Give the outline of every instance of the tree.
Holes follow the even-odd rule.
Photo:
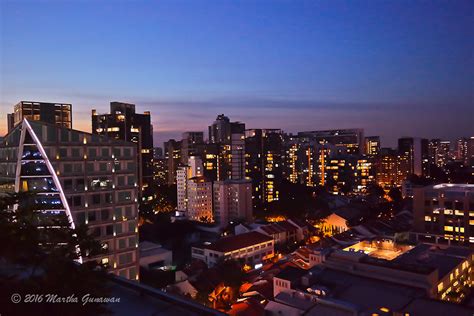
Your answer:
[[[388,195],[393,202],[393,203],[398,204],[400,204],[401,203],[403,199],[402,194],[398,188],[394,187],[389,190]]]
[[[367,193],[369,197],[372,197],[380,199],[384,197],[385,193],[385,192],[382,187],[376,184],[371,184],[367,186]]]
[[[83,295],[88,294],[92,297],[108,297],[105,268],[93,260],[80,265],[76,261],[80,256],[84,259],[88,259],[98,255],[104,251],[98,242],[87,233],[87,226],[81,226],[71,230],[65,217],[48,217],[42,213],[31,203],[33,195],[21,193],[0,197],[0,239],[2,243],[0,250],[0,260],[2,267],[0,274],[0,293],[2,310],[9,315],[54,315],[58,314],[67,315],[96,315],[108,312],[103,304],[90,304],[82,305],[81,300]],[[42,302],[13,304],[10,300],[12,293],[18,293],[24,298],[26,294],[34,294],[43,295]],[[46,294],[52,294],[58,297],[76,297],[79,303],[46,303]],[[17,209],[13,212],[13,205],[18,205]]]

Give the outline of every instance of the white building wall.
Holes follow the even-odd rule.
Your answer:
[[[176,177],[177,185],[177,205],[178,211],[181,211],[186,212],[187,210],[187,179],[188,167],[180,167],[177,171],[177,179]]]

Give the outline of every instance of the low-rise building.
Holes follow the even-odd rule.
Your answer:
[[[266,225],[261,226],[255,230],[272,237],[276,245],[277,244],[285,244],[299,241],[297,232],[299,228],[287,221],[283,221],[281,222],[277,222]]]
[[[238,260],[242,260],[253,268],[258,268],[258,265],[264,261],[273,257],[274,253],[274,242],[272,238],[262,233],[254,231],[230,237],[222,238],[213,243],[206,243],[200,246],[192,247],[192,258],[201,260],[211,267],[221,260],[233,259]]]
[[[442,249],[425,244],[416,246],[398,245],[386,240],[363,241],[342,250],[334,250],[329,253],[316,248],[314,255],[320,259],[308,270],[300,269],[289,266],[276,275],[273,279],[275,301],[298,310],[306,315],[322,315],[331,314],[340,315],[401,314],[421,311],[420,300],[426,301],[428,306],[437,306],[446,311],[451,311],[457,315],[467,315],[468,308],[446,302],[437,304],[435,300],[441,300],[459,303],[465,298],[473,279],[472,265],[474,252],[468,248],[450,247]]]
[[[449,240],[471,244],[474,243],[474,184],[439,184],[420,188],[414,188],[414,227],[417,232],[440,235]]]
[[[161,245],[147,241],[139,242],[139,261],[140,267],[147,269],[166,269],[172,265],[172,251],[162,247]]]

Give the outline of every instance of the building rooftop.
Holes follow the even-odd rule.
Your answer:
[[[131,315],[169,315],[184,316],[219,315],[225,315],[225,314],[202,305],[190,300],[161,291],[146,285],[124,279],[119,277],[111,276],[110,289],[111,290],[110,297],[120,297],[120,303],[111,303],[107,304],[107,308],[111,311],[113,315],[122,315],[126,316]]]
[[[294,225],[287,221],[283,221],[281,222],[271,223],[267,225],[261,226],[261,229],[268,234],[276,234],[286,232],[293,232],[297,230],[298,228]]]
[[[469,191],[474,192],[474,184],[457,184],[445,183],[441,183],[443,184],[439,184],[431,186],[430,187],[435,190],[440,190],[456,192],[462,192]]]
[[[376,240],[370,241],[364,240],[360,242],[345,248],[342,250],[347,251],[362,252],[372,257],[389,260],[393,260],[402,254],[414,248],[413,246],[407,245],[403,245],[397,244],[390,240]]]
[[[301,290],[305,292],[308,287],[315,286],[325,289],[327,295],[322,298],[346,302],[352,304],[361,310],[370,311],[384,307],[393,310],[398,310],[404,307],[414,298],[424,295],[425,291],[421,289],[370,278],[356,275],[343,271],[327,268],[315,267],[308,272],[308,284],[301,285]]]
[[[308,271],[297,268],[290,266],[286,266],[282,271],[278,273],[275,277],[278,278],[291,281],[294,282],[300,279],[308,273],[306,272]]]
[[[238,235],[219,239],[215,242],[209,245],[205,245],[204,248],[220,252],[229,252],[240,249],[252,246],[261,243],[273,241],[272,238],[264,234],[257,232],[253,231],[251,232],[245,233]]]
[[[305,311],[309,309],[316,303],[308,300],[304,300],[291,294],[285,292],[281,292],[275,297],[275,301],[283,303],[287,305],[298,309],[302,311]]]
[[[409,303],[402,311],[411,315],[419,315],[442,316],[448,315],[465,316],[472,316],[474,312],[472,308],[458,304],[448,302],[444,301],[440,301],[423,298],[418,298]]]
[[[85,135],[89,136],[88,143],[100,143],[104,145],[115,144],[134,146],[137,144],[134,143],[116,139],[101,135],[91,133],[79,130],[72,129],[62,126],[41,121],[36,121],[32,120],[24,119],[30,124],[35,133],[43,144],[43,145],[47,145],[53,141],[46,139],[45,135],[38,134],[38,130],[43,126],[45,126],[63,131],[67,131],[81,135]],[[3,140],[5,143],[15,134],[19,133],[22,124],[18,124],[9,133],[4,136]],[[58,133],[56,135],[58,140],[52,142],[54,143],[60,145],[63,143],[69,144],[73,142],[70,140],[62,140]],[[84,141],[80,138],[76,143],[81,143]]]
[[[159,244],[153,243],[148,241],[144,241],[139,243],[140,258],[167,253],[171,252],[171,251],[165,248],[164,248]]]
[[[438,268],[439,278],[442,278],[474,253],[474,250],[468,248],[458,247],[450,247],[443,249],[426,244],[420,244],[412,250],[398,257],[394,262],[402,264],[413,265],[417,265],[427,267]]]

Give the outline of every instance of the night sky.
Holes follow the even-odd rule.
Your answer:
[[[248,128],[280,128],[290,132],[322,129],[362,127],[368,135],[382,135],[383,146],[394,146],[399,136],[414,136],[451,139],[462,136],[474,136],[474,1],[355,1],[198,1],[10,1],[0,0],[1,20],[0,135],[6,132],[6,115],[19,100],[73,103],[73,128],[90,131],[90,110],[94,108],[101,112],[108,112],[110,100],[136,103],[139,111],[151,110],[157,146],[170,137],[179,138],[183,130],[206,130],[218,114],[224,113],[234,120],[244,121]]]

